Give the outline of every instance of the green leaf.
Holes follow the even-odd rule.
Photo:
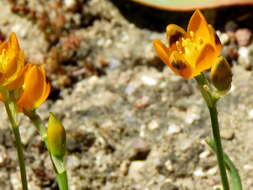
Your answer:
[[[238,171],[232,161],[228,156],[226,153],[223,153],[225,164],[226,168],[229,173],[232,185],[232,190],[242,190],[242,186],[240,177]],[[206,139],[206,143],[207,143],[214,153],[216,153],[216,149],[214,140],[212,139]]]
[[[55,168],[57,172],[58,173],[60,174],[66,171],[65,165],[63,157],[59,158],[61,157],[57,157],[51,154],[51,157],[54,164]]]

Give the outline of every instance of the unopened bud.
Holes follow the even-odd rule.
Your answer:
[[[59,122],[51,112],[49,117],[47,133],[48,141],[48,148],[51,154],[58,157],[62,157],[65,155],[66,149],[66,133],[64,128],[60,121]]]
[[[213,65],[211,69],[211,79],[212,83],[215,87],[217,90],[222,91],[227,91],[230,89],[232,80],[232,73],[231,68],[229,64],[225,58],[223,57],[219,57],[215,63]]]

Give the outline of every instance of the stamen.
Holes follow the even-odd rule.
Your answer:
[[[190,37],[193,38],[194,38],[194,34],[195,35],[193,31],[188,32],[190,33]]]

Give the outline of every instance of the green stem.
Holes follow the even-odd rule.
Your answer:
[[[66,171],[62,173],[57,175],[58,176],[56,176],[59,187],[60,190],[68,190],[68,183],[67,176],[67,172]]]
[[[26,175],[25,160],[24,162],[23,146],[21,140],[19,129],[19,128],[16,122],[16,111],[14,102],[6,102],[5,105],[6,111],[9,119],[12,126],[13,132],[14,132],[15,140],[15,144],[17,151],[19,164],[20,168],[20,172],[21,176],[22,186],[23,190],[28,190],[27,180]]]
[[[212,107],[208,107],[209,109],[211,119],[212,127],[213,137],[215,142],[217,153],[218,154],[216,154],[219,167],[221,178],[222,183],[223,185],[223,189],[225,190],[229,190],[229,185],[226,171],[225,166],[223,154],[223,152],[220,135],[219,128],[218,118],[216,106]]]
[[[64,168],[64,172],[58,172],[59,170],[57,169],[59,164],[60,163],[54,162],[54,157],[50,152],[48,148],[47,130],[47,129],[43,123],[43,122],[38,114],[34,111],[26,111],[25,113],[30,119],[38,131],[42,139],[45,144],[50,156],[51,161],[55,172],[58,185],[60,190],[68,190],[68,184],[67,173],[65,169],[64,163],[63,159],[60,164],[62,166],[63,164]]]
[[[207,82],[203,74],[196,76],[195,78],[200,88],[201,93],[208,107],[211,119],[212,130],[213,136],[214,139],[217,152],[217,155],[216,153],[219,168],[221,177],[222,184],[223,186],[223,190],[230,190],[227,176],[225,166],[223,155],[223,151],[221,141],[219,129],[218,115],[217,111],[216,106],[217,99],[212,95]]]

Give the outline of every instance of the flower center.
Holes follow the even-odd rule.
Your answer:
[[[181,38],[181,40],[176,42],[176,46],[178,51],[191,65],[195,65],[196,61],[196,60],[198,57],[199,53],[203,47],[204,46],[204,42],[202,38],[196,35],[194,32],[190,31],[188,36],[184,38]]]

